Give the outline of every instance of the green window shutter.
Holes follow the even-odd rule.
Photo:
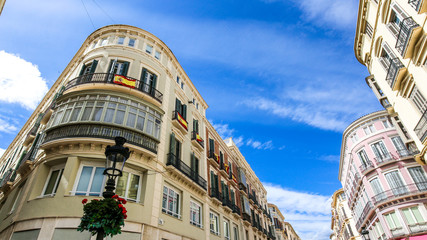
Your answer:
[[[231,191],[231,199],[233,204],[235,204],[235,196],[234,191]]]
[[[176,145],[175,134],[172,132],[170,136],[170,153],[175,154]]]
[[[215,189],[215,179],[213,171],[210,172],[211,182],[211,189]]]
[[[199,125],[198,120],[195,120],[195,127],[194,131],[197,133],[199,133]]]
[[[79,76],[82,76],[86,68],[86,65],[83,64],[83,65],[80,72]]]
[[[141,75],[140,80],[142,83],[146,83],[145,82],[147,71],[147,69],[143,68],[142,71]]]
[[[182,114],[181,114],[184,119],[185,121],[186,119],[186,117],[187,107],[184,103],[182,106]]]
[[[96,69],[98,62],[97,60],[94,60],[92,63],[90,71],[90,73],[94,73]]]
[[[213,153],[214,153],[215,149],[214,148],[214,140],[213,139],[209,139],[209,151]]]
[[[175,110],[181,114],[181,101],[178,99],[176,99],[176,101]]]
[[[220,164],[223,164],[223,154],[220,150]]]
[[[127,76],[127,74],[129,66],[129,62],[124,62],[123,64],[123,68],[120,74],[120,75]]]
[[[218,176],[217,175],[213,175],[215,176],[215,186],[218,191],[219,189]]]
[[[154,75],[153,73],[153,80],[151,84],[152,89],[156,89],[157,85],[157,75]]]

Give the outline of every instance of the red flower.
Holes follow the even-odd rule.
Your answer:
[[[124,199],[122,199],[122,204],[126,204],[128,202]]]
[[[124,208],[122,204],[118,204],[118,207],[122,209],[123,208]]]
[[[114,196],[111,197],[115,199],[119,198],[118,195],[114,195]]]
[[[126,213],[125,215],[124,213],[124,219],[128,218],[127,217]]]
[[[98,201],[98,199],[94,199],[91,201]]]
[[[127,212],[127,210],[126,209],[122,209],[122,214],[126,214]]]
[[[89,201],[87,199],[83,199],[82,202],[82,204],[85,204]]]

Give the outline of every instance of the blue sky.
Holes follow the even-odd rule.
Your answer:
[[[0,82],[4,86],[0,90],[0,152],[5,149],[25,122],[40,99],[66,66],[89,34],[98,28],[110,24],[127,24],[136,26],[151,32],[162,40],[170,47],[193,82],[209,105],[207,116],[223,137],[232,137],[239,144],[241,151],[269,191],[269,200],[280,207],[285,216],[304,240],[318,240],[329,239],[330,217],[330,195],[341,186],[337,179],[342,130],[352,121],[365,114],[382,109],[364,80],[368,72],[354,57],[353,44],[358,3],[350,0],[284,0],[150,1],[137,1],[83,0],[90,16],[90,20],[81,1],[56,1],[8,0],[0,18]]]

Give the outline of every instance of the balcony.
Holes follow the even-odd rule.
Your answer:
[[[398,157],[391,154],[392,153],[387,153],[383,155],[381,155],[379,156],[374,158],[375,163],[376,161],[377,166],[382,165],[386,163],[391,162],[397,159],[398,159]]]
[[[203,151],[204,147],[204,141],[197,132],[193,131],[192,132],[191,136],[192,144],[200,150]]]
[[[425,110],[419,121],[414,129],[414,131],[421,142],[424,142],[426,140],[427,134],[427,110]]]
[[[233,209],[233,205],[230,199],[224,196],[222,198],[222,204],[224,207],[228,207],[231,212]]]
[[[218,155],[213,152],[215,151],[209,151],[208,158],[208,159],[211,163],[213,165],[217,167],[218,169],[219,167],[219,157]]]
[[[152,86],[149,85],[140,80],[126,76],[125,78],[129,79],[129,83],[127,84],[115,79],[116,76],[120,76],[112,73],[91,73],[89,74],[82,75],[69,81],[65,87],[65,91],[71,88],[79,85],[90,84],[97,84],[95,83],[108,84],[121,85],[129,88],[134,89],[147,95],[155,99],[157,102],[162,103],[163,98],[163,94],[161,93]]]
[[[10,168],[5,172],[0,180],[0,191],[4,194],[10,190],[12,186],[13,182],[14,181],[16,176],[16,172],[14,169]]]
[[[356,228],[359,229],[362,225],[369,213],[373,208],[373,204],[371,202],[367,202],[367,203],[364,208],[361,215],[360,216],[356,224]]]
[[[211,186],[210,193],[210,197],[217,201],[218,203],[222,203],[222,198],[221,200],[219,189],[215,188],[212,188]]]
[[[37,124],[36,122],[29,132],[26,137],[23,143],[23,146],[27,146],[31,143],[32,143],[35,138],[37,134],[37,132],[40,126],[40,125],[39,121]]]
[[[187,122],[181,115],[178,111],[173,111],[172,114],[172,124],[177,128],[184,134],[186,134],[188,129],[188,124]]]
[[[242,212],[242,216],[243,220],[248,222],[249,224],[251,222],[251,218],[249,214],[244,212]]]
[[[412,57],[414,47],[419,38],[420,33],[422,32],[422,28],[411,18],[413,17],[408,17],[404,19],[403,19],[401,23],[400,22],[400,27],[398,36],[395,47],[404,59],[407,58]]]
[[[425,222],[421,223],[417,223],[409,225],[408,226],[410,232],[414,234],[416,233],[425,232],[427,231],[427,223]]]
[[[426,5],[425,0],[408,0],[408,4],[409,4],[419,13],[423,13],[427,11],[427,3]]]
[[[226,163],[222,162],[220,162],[220,166],[221,174],[226,178],[230,177],[229,176],[228,171],[228,165]]]
[[[411,184],[404,186],[402,186],[385,191],[380,193],[376,195],[372,198],[374,204],[377,205],[385,202],[389,202],[396,199],[397,198],[404,197],[421,193],[423,193],[427,192],[427,182],[420,182],[418,183]]]
[[[235,214],[240,216],[240,212],[241,212],[239,207],[235,204],[232,204],[232,212]]]
[[[207,183],[205,179],[200,176],[198,172],[189,167],[189,166],[179,159],[173,154],[169,152],[168,157],[167,164],[165,165],[170,165],[174,166],[174,167],[201,187],[205,190],[207,189]]]
[[[374,168],[374,166],[371,161],[367,160],[366,165],[362,165],[361,164],[360,169],[363,175],[364,173],[365,175],[365,172]]]
[[[393,59],[392,58],[388,67],[386,78],[386,82],[388,83],[392,90],[398,90],[400,86],[400,83],[404,76],[407,71],[406,67],[402,64],[398,57]]]
[[[145,149],[157,155],[157,148],[158,142],[155,140],[139,132],[120,127],[112,126],[108,125],[94,124],[78,123],[71,125],[63,125],[56,127],[51,128],[47,130],[45,138],[44,143],[47,143],[58,139],[69,138],[96,138],[109,139],[113,140],[116,136],[120,136],[126,138],[128,143]]]

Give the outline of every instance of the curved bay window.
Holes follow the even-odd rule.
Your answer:
[[[141,131],[144,133],[157,139],[160,137],[161,114],[155,110],[145,105],[125,98],[107,95],[87,95],[69,98],[63,101],[59,102],[48,124],[48,128],[63,124],[78,122],[101,122],[123,126]]]

